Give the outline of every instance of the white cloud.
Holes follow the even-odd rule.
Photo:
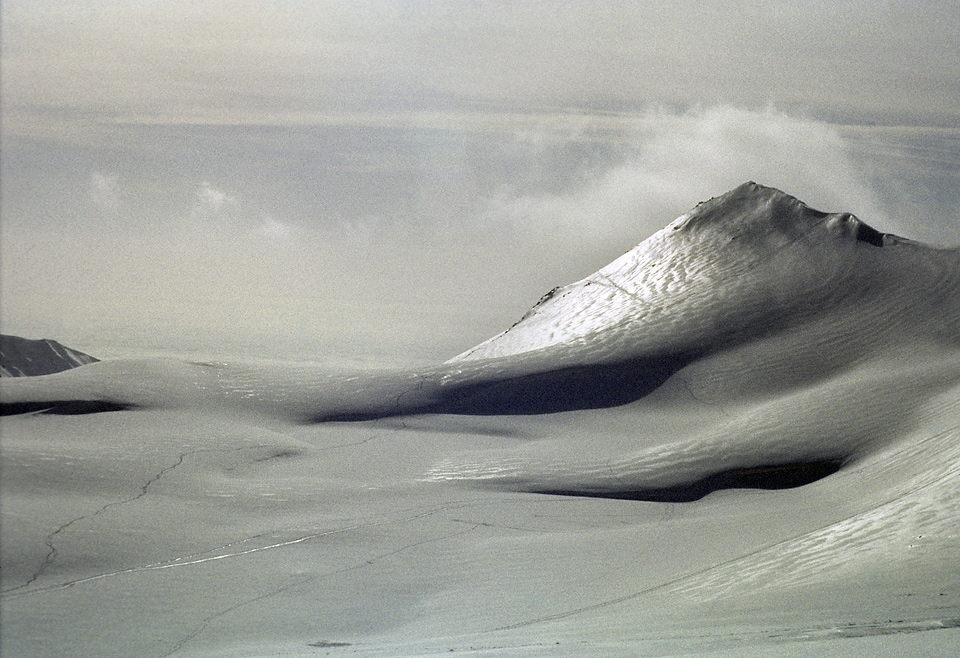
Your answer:
[[[101,212],[109,214],[115,214],[120,210],[121,202],[121,195],[117,174],[107,175],[95,170],[91,175],[88,191],[89,197],[94,204]]]
[[[236,219],[236,212],[239,207],[239,203],[237,197],[216,188],[208,182],[204,181],[196,193],[196,202],[190,214],[190,218],[194,226],[201,227],[212,227],[232,224]]]
[[[214,212],[219,212],[226,206],[236,204],[236,197],[215,188],[208,182],[203,182],[200,189],[197,194],[200,207],[208,209]]]
[[[278,246],[288,244],[292,241],[296,232],[295,227],[270,215],[266,215],[261,218],[261,223],[253,228],[249,233],[255,238],[260,238],[264,239],[269,243]]]
[[[698,202],[720,194],[748,180],[777,187],[825,211],[849,211],[882,226],[889,221],[867,178],[848,154],[847,145],[835,128],[823,122],[793,117],[771,109],[759,113],[725,106],[681,114],[657,113],[638,118],[628,138],[633,142],[632,157],[579,183],[575,188],[552,194],[516,194],[508,187],[487,200],[482,220],[493,226],[500,224],[530,236],[562,235],[572,245],[596,247],[605,244],[626,244],[644,238]]]

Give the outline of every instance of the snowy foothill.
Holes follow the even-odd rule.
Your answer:
[[[776,189],[748,183],[699,205],[589,277],[552,290],[512,327],[446,362],[424,367],[369,369],[162,359],[102,361],[50,376],[4,379],[2,387],[3,654],[14,656],[424,656],[450,653],[491,656],[853,655],[953,655],[960,637],[960,252],[878,232],[850,213],[823,213]]]

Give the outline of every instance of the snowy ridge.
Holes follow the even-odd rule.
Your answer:
[[[559,398],[567,386],[585,399],[600,390],[636,390],[629,396],[604,398],[611,407],[655,394],[661,400],[689,399],[717,410],[719,417],[692,430],[662,431],[663,415],[635,408],[630,449],[573,454],[564,446],[462,456],[436,464],[428,477],[526,491],[639,492],[652,496],[681,483],[705,482],[719,474],[780,463],[809,464],[842,463],[877,448],[933,396],[955,387],[960,379],[960,250],[934,248],[876,231],[848,213],[823,213],[775,189],[749,183],[700,205],[596,273],[580,281],[551,291],[513,327],[447,362],[467,379],[471,367],[489,374],[481,399],[489,406],[495,398],[530,399],[536,389]],[[499,367],[522,384],[494,383],[491,371]],[[834,409],[811,417],[808,409]],[[903,381],[912,380],[914,387],[905,391]]]
[[[599,360],[625,358],[645,350],[701,350],[744,340],[827,312],[880,289],[885,270],[901,279],[907,288],[913,280],[921,285],[941,279],[936,269],[956,270],[957,251],[932,249],[874,230],[849,213],[823,213],[782,192],[750,182],[701,204],[591,276],[550,292],[513,327],[452,359],[450,363],[518,354],[561,345],[573,346]],[[946,333],[958,334],[956,303],[943,320]]]

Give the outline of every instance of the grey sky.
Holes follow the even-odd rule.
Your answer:
[[[949,1],[799,0],[640,2],[295,2],[134,2],[13,0],[4,4],[4,94],[13,128],[19,126],[17,107],[91,111],[96,116],[141,121],[312,122],[329,113],[463,107],[475,103],[522,110],[563,107],[603,109],[635,108],[649,102],[763,105],[769,103],[856,116],[913,117],[955,123],[960,114],[960,25],[958,3]]]
[[[94,350],[97,345],[284,356],[395,351],[416,359],[456,353],[512,322],[548,288],[590,273],[696,203],[749,179],[779,187],[821,209],[852,211],[879,228],[938,243],[960,242],[956,209],[960,194],[960,5],[956,2],[797,1],[719,2],[200,2],[12,0],[3,4],[2,330],[34,336],[39,333]]]

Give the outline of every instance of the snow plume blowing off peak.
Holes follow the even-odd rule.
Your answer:
[[[953,285],[958,252],[934,249],[879,232],[849,213],[824,213],[778,190],[748,182],[721,196],[702,203],[602,269],[580,281],[550,291],[515,326],[452,359],[450,364],[574,345],[580,357],[602,361],[628,359],[641,352],[658,351],[696,355],[838,312],[850,313],[854,305],[870,316],[889,314],[890,324],[901,319],[904,302],[939,305],[944,297],[951,302],[938,312],[940,329],[927,327],[925,333],[955,340],[958,328],[956,302],[940,287]],[[925,294],[913,298],[906,291],[912,287],[926,288]]]

